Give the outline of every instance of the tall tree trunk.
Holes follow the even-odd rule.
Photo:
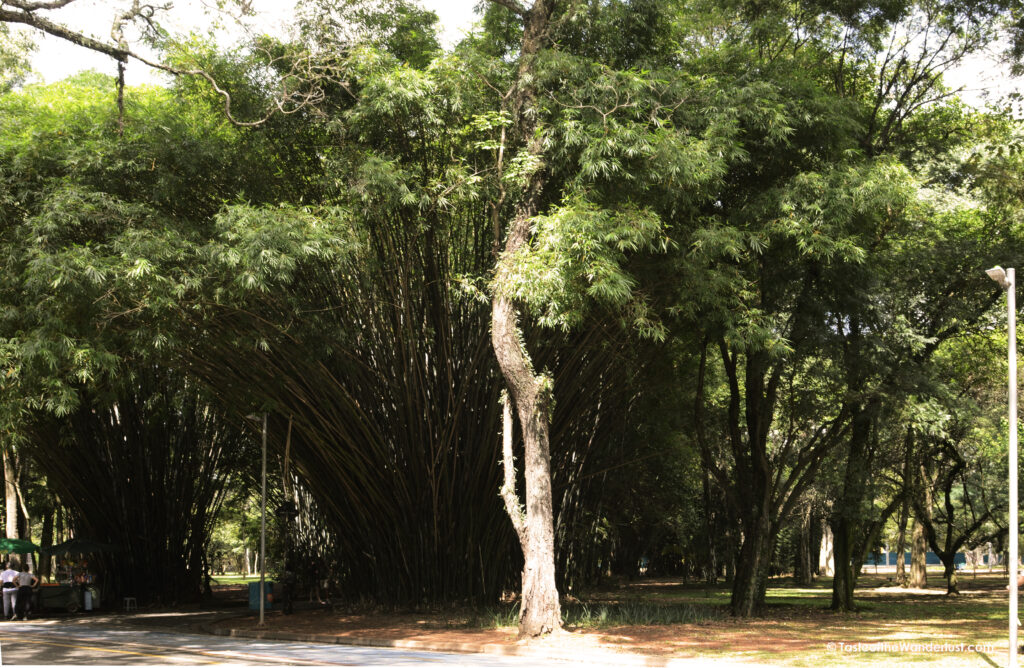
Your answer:
[[[44,549],[51,547],[54,543],[54,523],[56,508],[48,508],[43,517],[43,521],[41,533],[40,546]],[[39,576],[50,578],[52,563],[52,558],[43,556],[39,565]]]
[[[8,448],[4,448],[2,452],[5,496],[5,537],[10,538],[18,538],[18,496],[17,492],[18,484],[16,460]]]
[[[832,586],[832,596],[831,609],[850,611],[854,609],[853,593],[854,587],[854,579],[851,564],[853,557],[849,525],[849,519],[834,517],[832,526],[834,539],[834,576]]]
[[[705,512],[705,546],[706,550],[704,567],[705,581],[710,585],[714,585],[717,581],[718,564],[717,563],[715,522],[710,487],[710,473],[705,471],[702,476],[704,508]]]
[[[942,560],[944,567],[944,576],[947,581],[947,595],[957,595],[960,593],[958,587],[958,578],[955,566],[955,552],[943,553]]]
[[[814,564],[812,560],[812,506],[809,502],[803,510],[801,520],[801,525],[799,537],[798,560],[798,583],[805,585],[810,585],[813,581],[813,574]]]
[[[514,121],[528,153],[537,163],[529,177],[526,189],[514,205],[497,271],[496,289],[491,302],[492,345],[517,415],[524,444],[525,516],[521,516],[517,502],[509,515],[516,527],[524,557],[519,631],[521,636],[537,636],[561,629],[560,603],[555,578],[554,519],[550,469],[550,420],[552,384],[551,378],[535,372],[522,342],[524,338],[518,322],[519,311],[501,288],[505,262],[513,262],[517,251],[529,242],[532,218],[536,215],[547,177],[543,163],[543,140],[538,135],[538,113],[536,101],[536,57],[544,47],[553,0],[536,0],[529,10],[517,5],[514,10],[523,17],[524,27],[517,79],[510,98]],[[501,201],[492,206],[492,224],[496,236],[495,245],[499,247]],[[504,467],[512,467],[514,462],[505,460]],[[499,156],[499,180],[502,166]]]
[[[915,518],[912,535],[911,548],[911,560],[910,577],[908,586],[912,588],[927,588],[926,560],[928,547],[923,524]]]
[[[868,546],[861,546],[858,540],[868,520],[864,515],[867,481],[871,466],[873,447],[872,439],[876,401],[872,400],[853,406],[849,447],[845,468],[842,496],[833,509],[832,526],[834,536],[835,572],[833,582],[831,610],[855,611],[854,592],[858,569],[863,560],[863,552]],[[856,352],[851,352],[848,366],[852,367],[850,387],[859,394],[865,386],[862,376],[861,360]],[[860,350],[860,332],[858,324],[851,324],[851,351]]]
[[[909,508],[908,501],[905,499],[902,505],[898,522],[898,532],[896,550],[896,570],[895,583],[900,586],[905,586],[907,582],[907,578],[905,561],[906,545],[906,532],[909,515]]]
[[[897,559],[896,568],[896,585],[907,587],[907,577],[905,563],[906,541],[906,531],[910,513],[910,497],[909,488],[912,484],[912,463],[914,439],[914,433],[912,428],[908,428],[904,443],[905,449],[904,453],[903,476],[904,493],[898,523]]]
[[[740,617],[749,617],[760,614],[763,610],[771,560],[774,550],[775,534],[768,519],[763,515],[745,524],[743,540],[736,566],[736,572],[732,590],[731,609],[733,614]]]
[[[705,526],[705,543],[706,549],[704,566],[706,575],[705,579],[708,585],[716,584],[718,573],[718,567],[716,555],[715,507],[712,501],[711,487],[712,465],[710,449],[705,433],[703,416],[704,402],[704,391],[707,363],[707,340],[702,343],[698,370],[697,387],[695,394],[694,411],[694,432],[701,452],[702,474],[702,485]]]

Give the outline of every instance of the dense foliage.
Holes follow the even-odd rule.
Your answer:
[[[528,421],[513,429],[513,457],[502,453],[502,403],[509,376],[492,349],[493,304],[515,304],[517,341],[549,421],[557,577],[562,592],[643,571],[732,580],[734,614],[757,614],[771,573],[814,576],[821,537],[835,541],[833,608],[850,610],[859,567],[882,543],[902,553],[910,523],[940,557],[1001,540],[1007,531],[1001,468],[999,290],[982,272],[996,263],[1014,267],[1022,256],[1019,122],[1003,109],[975,110],[943,85],[942,73],[1005,34],[999,3],[615,1],[551,3],[540,45],[524,43],[536,16],[514,2],[489,4],[480,30],[445,53],[434,36],[434,15],[404,3],[307,2],[293,43],[266,38],[230,54],[199,40],[159,40],[170,66],[207,75],[178,77],[170,88],[128,88],[118,110],[115,80],[91,72],[48,86],[24,83],[29,48],[2,25],[0,71],[0,431],[8,456],[26,456],[53,500],[43,514],[69,514],[66,531],[119,545],[123,576],[111,585],[156,599],[199,594],[210,552],[234,549],[212,527],[225,494],[249,499],[257,479],[252,414],[268,414],[274,504],[296,502],[299,518],[280,520],[271,557],[279,568],[301,553],[304,580],[330,583],[343,596],[406,604],[495,600],[518,587],[517,508],[511,499],[531,492],[502,473],[528,455]],[[522,242],[503,252],[520,219],[529,224]],[[237,507],[221,517],[241,528]]]

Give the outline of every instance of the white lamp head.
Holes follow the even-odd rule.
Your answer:
[[[1000,266],[996,266],[986,271],[986,273],[990,278],[996,282],[1004,289],[1010,288],[1010,285],[1005,270]]]

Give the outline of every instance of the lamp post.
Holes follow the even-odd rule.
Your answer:
[[[259,557],[260,567],[259,610],[259,619],[258,626],[264,626],[266,593],[265,589],[266,561],[265,557],[266,551],[266,481],[267,459],[267,413],[262,413],[262,466],[261,489],[261,528]],[[249,415],[248,418],[255,419],[257,415]]]
[[[266,594],[266,413],[263,413],[263,472],[260,485],[259,520],[259,625],[263,627],[263,610],[265,606]],[[1015,550],[1018,544],[1014,543]]]
[[[1009,652],[1008,667],[1013,668],[1017,667],[1018,633],[1017,625],[1018,615],[1018,578],[1017,571],[1019,547],[1018,540],[1018,470],[1017,417],[1017,375],[1015,297],[1015,270],[1011,268],[1005,270],[998,266],[986,271],[987,275],[998,283],[1007,293],[1008,324],[1009,408],[1009,523],[1009,630]]]

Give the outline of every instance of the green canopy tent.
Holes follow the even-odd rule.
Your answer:
[[[74,538],[42,550],[41,551],[42,556],[86,555],[117,552],[120,548],[116,546],[86,539]]]
[[[99,589],[93,586],[92,580],[70,584],[73,572],[69,567],[67,574],[67,582],[59,587],[45,588],[43,606],[48,607],[62,607],[71,612],[75,612],[83,607],[88,610],[99,605],[100,595]],[[91,556],[121,551],[119,547],[97,541],[80,538],[74,538],[41,550],[41,556],[45,561],[51,557],[66,557]]]
[[[10,538],[0,538],[0,553],[9,554],[28,554],[40,552],[40,547],[27,540]]]

